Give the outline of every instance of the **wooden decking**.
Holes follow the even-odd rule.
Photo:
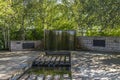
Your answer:
[[[59,67],[63,68],[63,67],[67,69],[70,69],[71,67],[71,57],[70,52],[46,52],[46,54],[42,55],[41,55],[35,59],[35,60],[32,65],[34,67],[42,67],[40,68],[45,67],[43,68],[47,67],[51,67],[56,68],[54,67]]]

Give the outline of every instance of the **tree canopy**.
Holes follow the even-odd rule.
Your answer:
[[[44,31],[45,29],[68,30],[75,30],[77,31],[77,35],[82,36],[120,36],[120,0],[0,0],[0,45],[2,41],[7,45],[10,40],[39,40],[43,38]]]

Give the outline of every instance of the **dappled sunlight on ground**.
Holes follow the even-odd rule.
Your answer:
[[[0,54],[0,58],[7,57],[22,56],[27,55],[31,55],[31,53],[34,54],[37,52],[35,51],[15,51],[11,52],[7,51],[9,52],[5,51],[1,51]]]
[[[40,53],[38,50],[38,52],[36,51],[17,51],[13,52],[0,52],[0,80],[2,77],[2,79],[6,76],[7,79],[7,76],[11,76],[12,74],[16,73],[17,69],[16,67],[20,65],[21,63],[25,62],[29,59]]]
[[[72,72],[72,76],[73,80],[120,80],[120,54],[103,53],[96,52],[92,52],[78,51],[80,52],[75,51],[73,52],[72,53],[72,64],[71,64],[72,66],[71,70]],[[0,52],[0,80],[2,76],[2,78],[6,78],[8,77],[12,75],[10,74],[16,73],[17,69],[18,68],[14,68],[16,67],[22,63],[25,62],[27,62],[27,60],[34,57],[35,56],[39,56],[37,55],[41,53],[42,52],[36,51],[17,51],[13,52]],[[5,77],[6,75],[7,77]]]
[[[80,80],[78,79],[83,78],[81,79],[85,78],[87,79],[88,77],[88,80],[91,79],[103,79],[101,78],[116,80],[120,80],[120,55],[107,54],[98,53],[86,52],[73,52],[72,57],[72,73],[73,77],[72,75],[73,79],[77,80],[76,79]]]

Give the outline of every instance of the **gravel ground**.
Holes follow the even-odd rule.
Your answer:
[[[73,80],[120,80],[120,54],[115,54],[113,53],[114,54],[109,53],[111,54],[107,53],[106,55],[106,53],[92,52],[86,52],[82,51],[84,52],[72,52],[72,74]]]
[[[82,51],[76,52],[78,51],[73,51],[72,54],[72,69],[71,67],[72,75],[72,80],[120,80],[120,54],[103,53],[95,52],[88,52]],[[24,61],[28,59],[34,57],[32,56],[36,56],[41,52],[37,51],[19,51],[15,52],[0,52],[0,80],[3,78],[3,80],[5,80],[4,78],[10,77],[11,76],[10,74],[15,72],[16,70],[15,71],[14,67],[17,66]],[[57,73],[56,75],[58,75]]]

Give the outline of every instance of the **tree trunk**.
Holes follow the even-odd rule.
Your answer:
[[[22,31],[21,36],[22,40],[25,40],[25,35],[24,24],[24,15],[23,17],[21,27],[21,33]]]
[[[3,31],[3,35],[4,43],[4,48],[7,49],[7,40],[6,33],[6,29],[4,27]]]
[[[25,10],[23,10],[22,20],[21,27],[21,39],[24,40],[25,40],[25,30],[24,25],[25,13],[24,15]]]

